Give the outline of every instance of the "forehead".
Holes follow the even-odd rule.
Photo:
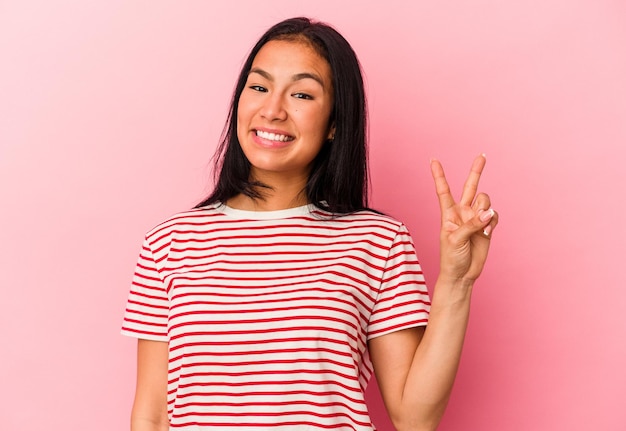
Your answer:
[[[313,48],[309,42],[302,40],[271,40],[264,45],[255,56],[252,64],[252,68],[260,68],[274,76],[278,77],[283,76],[290,76],[302,73],[314,73],[320,77],[325,83],[332,84],[332,78],[331,69],[328,62]]]

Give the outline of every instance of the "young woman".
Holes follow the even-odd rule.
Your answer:
[[[483,267],[497,218],[487,195],[476,193],[485,158],[479,155],[474,162],[459,203],[452,198],[440,163],[433,159],[431,167],[441,209],[441,266],[431,302],[409,233],[403,223],[367,208],[366,107],[359,62],[347,41],[330,26],[303,18],[283,21],[268,30],[253,48],[239,76],[224,137],[218,150],[216,187],[211,195],[194,209],[175,215],[147,233],[132,285],[122,332],[138,338],[137,389],[131,417],[131,430],[374,430],[364,400],[365,387],[375,371],[388,413],[398,430],[434,430],[442,417],[458,367],[469,311],[472,287]]]

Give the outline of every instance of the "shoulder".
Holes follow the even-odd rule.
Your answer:
[[[183,230],[192,230],[216,222],[226,217],[221,209],[221,204],[212,204],[207,206],[192,209],[176,213],[167,218],[149,230],[146,234],[146,240],[153,242],[168,236],[175,232]]]
[[[385,232],[390,236],[395,236],[400,233],[408,232],[406,226],[399,220],[392,216],[369,209],[365,209],[350,213],[337,215],[338,214],[332,214],[323,210],[316,209],[310,214],[314,217],[318,217],[324,222],[334,224],[348,228],[352,228],[368,232]]]
[[[363,209],[351,213],[341,214],[333,214],[321,209],[316,209],[311,213],[314,215],[319,216],[327,220],[332,220],[355,223],[377,223],[392,226],[396,226],[398,227],[403,226],[403,223],[397,219],[389,215],[370,209]]]

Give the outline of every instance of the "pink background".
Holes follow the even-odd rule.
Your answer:
[[[0,351],[0,428],[10,430],[126,430],[134,387],[134,341],[118,334],[129,284],[143,233],[168,215],[193,206],[209,189],[209,159],[222,129],[235,78],[248,49],[267,27],[283,18],[302,14],[326,20],[336,26],[353,44],[365,68],[371,115],[371,164],[374,206],[404,220],[411,230],[428,279],[434,281],[437,271],[438,210],[428,170],[429,157],[441,158],[457,191],[475,154],[486,152],[489,158],[482,184],[501,214],[490,260],[474,294],[473,313],[459,376],[441,430],[626,430],[626,230],[624,223],[626,173],[626,4],[623,0],[439,1],[224,1],[162,1],[0,0],[0,239]],[[391,430],[376,391],[370,391],[371,410],[381,430]]]

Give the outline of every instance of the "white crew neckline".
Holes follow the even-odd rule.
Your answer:
[[[225,204],[221,204],[216,208],[221,211],[226,215],[233,218],[240,219],[265,220],[280,219],[284,219],[292,217],[303,216],[310,215],[315,208],[315,205],[309,204],[297,207],[280,210],[264,211],[256,211],[236,209]]]

